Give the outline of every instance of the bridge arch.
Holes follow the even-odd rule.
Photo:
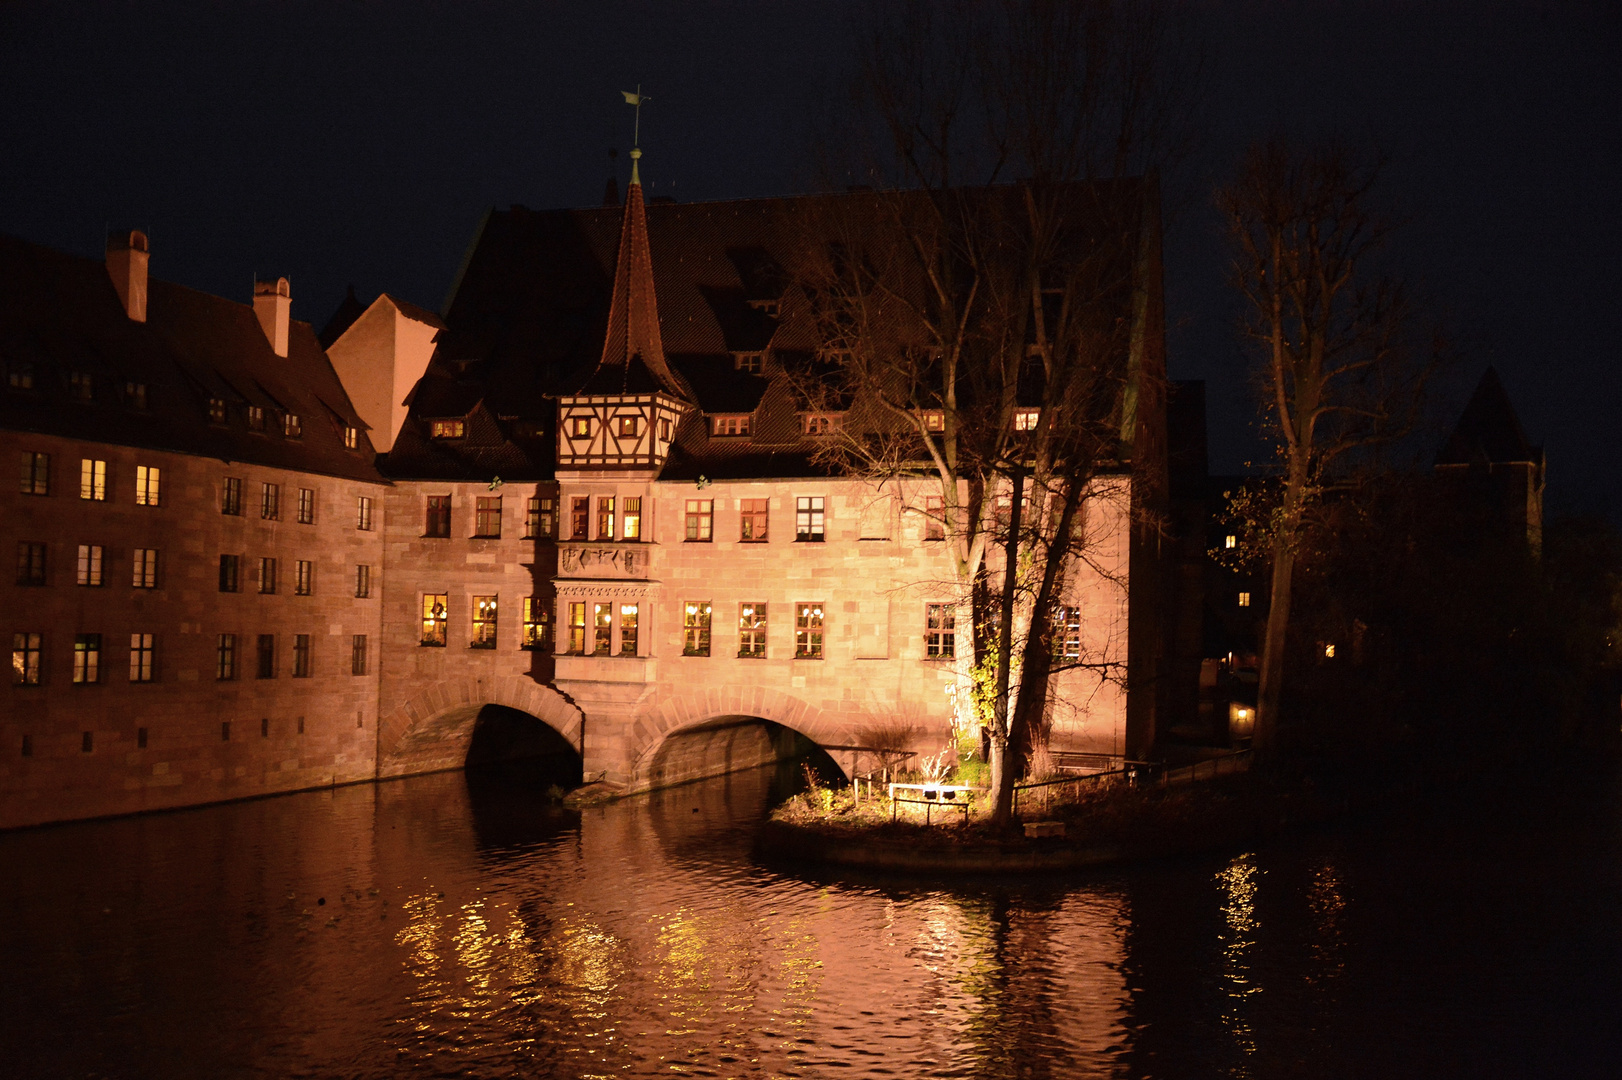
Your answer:
[[[379,721],[377,775],[382,778],[462,768],[466,762],[476,720],[486,705],[498,705],[525,713],[552,728],[577,750],[581,747],[582,711],[555,689],[521,677],[471,678],[444,680],[421,690]]]
[[[819,747],[852,745],[853,737],[845,718],[812,705],[792,695],[763,686],[720,685],[651,701],[637,712],[630,726],[629,751],[632,789],[645,789],[673,781],[662,774],[661,753],[672,736],[704,732],[726,732],[757,721],[765,721],[802,736]],[[735,742],[729,738],[716,738],[713,745],[724,747],[729,760],[712,762],[714,774],[766,761],[751,762],[746,755],[739,764],[731,764]],[[705,775],[702,770],[681,777],[677,782]]]

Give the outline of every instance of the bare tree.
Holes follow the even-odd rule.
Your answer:
[[[852,145],[866,145],[878,191],[817,223],[803,284],[817,307],[827,366],[804,380],[807,398],[834,393],[850,404],[851,421],[828,452],[845,470],[876,479],[923,481],[939,494],[938,520],[951,550],[959,598],[972,620],[973,653],[960,656],[960,700],[978,697],[989,735],[997,821],[1008,819],[1014,780],[1046,721],[1049,679],[1064,667],[1090,667],[1108,679],[1123,679],[1122,660],[1114,655],[1057,656],[1050,628],[1068,578],[1085,565],[1113,577],[1122,569],[1092,557],[1084,503],[1134,453],[1160,380],[1151,306],[1158,301],[1158,189],[1150,170],[1180,134],[1165,77],[1175,30],[1156,5],[1103,0],[1071,4],[1009,0],[1001,4],[912,3],[874,24],[858,65]]]
[[[1226,218],[1232,245],[1231,279],[1245,302],[1244,332],[1256,361],[1256,381],[1268,435],[1275,441],[1282,475],[1279,501],[1265,534],[1271,565],[1271,603],[1264,636],[1253,746],[1263,758],[1276,751],[1294,568],[1306,517],[1329,486],[1346,478],[1360,459],[1409,430],[1419,413],[1422,392],[1432,367],[1405,339],[1410,305],[1404,287],[1378,265],[1392,222],[1376,210],[1374,195],[1380,166],[1339,145],[1299,148],[1275,139],[1251,148],[1233,185],[1219,192],[1216,201]]]

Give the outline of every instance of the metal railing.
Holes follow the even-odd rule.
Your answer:
[[[898,819],[899,804],[925,806],[926,825],[931,824],[932,808],[938,808],[961,811],[962,815],[962,825],[967,826],[973,796],[985,789],[964,785],[893,783],[888,785],[887,794],[891,804],[893,823]],[[902,798],[897,791],[917,791],[924,797],[916,799]]]
[[[1156,763],[1122,760],[1121,767],[1078,775],[1061,777],[1015,785],[1012,794],[1012,815],[1018,817],[1022,792],[1041,792],[1044,807],[1051,805],[1055,788],[1068,787],[1073,789],[1072,796],[1086,786],[1096,787],[1120,778],[1128,783],[1139,782],[1159,767]]]

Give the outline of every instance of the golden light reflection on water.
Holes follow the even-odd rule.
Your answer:
[[[1257,1047],[1245,1000],[1263,991],[1255,980],[1248,956],[1256,946],[1260,924],[1256,910],[1257,893],[1262,875],[1253,852],[1236,857],[1214,879],[1223,896],[1222,912],[1226,925],[1220,936],[1222,942],[1224,1002],[1221,1008],[1221,1020],[1237,1048],[1247,1055],[1255,1054]]]
[[[1325,862],[1314,869],[1310,886],[1307,891],[1307,905],[1313,917],[1315,934],[1311,949],[1314,962],[1313,970],[1307,975],[1308,981],[1325,981],[1339,976],[1344,970],[1342,921],[1347,904],[1340,875],[1333,863]]]

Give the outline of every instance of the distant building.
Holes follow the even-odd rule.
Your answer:
[[[1474,526],[1482,535],[1526,544],[1534,554],[1541,550],[1546,469],[1543,447],[1531,445],[1496,370],[1490,366],[1484,373],[1451,434],[1435,459],[1435,474],[1468,509]]]

